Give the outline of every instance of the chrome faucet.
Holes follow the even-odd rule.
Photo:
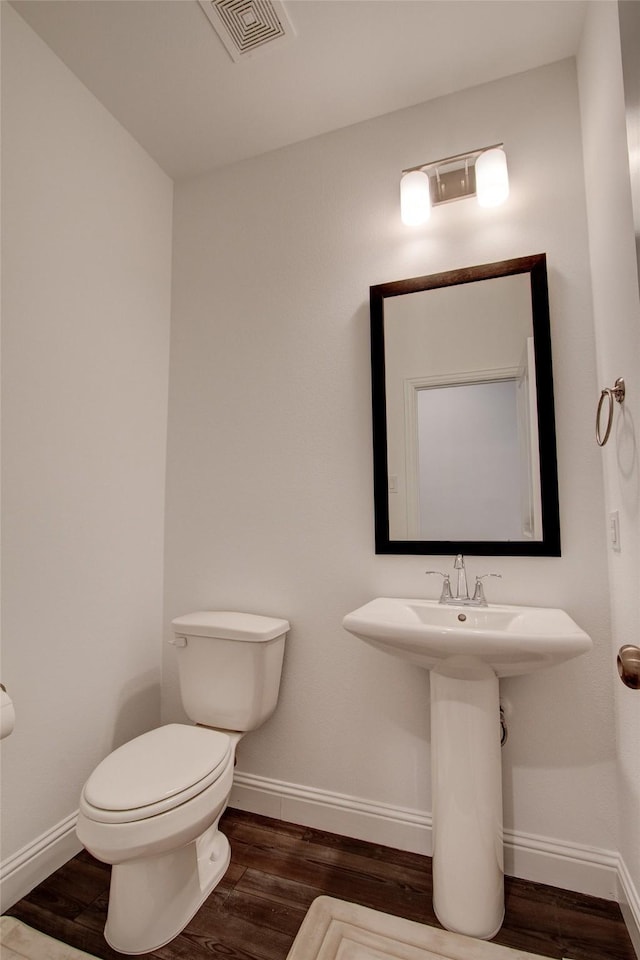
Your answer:
[[[469,596],[466,575],[466,571],[464,557],[461,553],[455,556],[454,564],[454,568],[457,572],[457,584],[456,593],[453,599],[467,601],[469,601]]]
[[[457,554],[454,561],[454,569],[456,573],[456,592],[452,594],[450,574],[445,574],[440,571],[427,570],[426,574],[443,576],[443,587],[438,603],[473,606],[488,606],[482,581],[489,577],[501,578],[502,574],[492,573],[476,577],[473,596],[469,596],[464,557],[462,554]]]

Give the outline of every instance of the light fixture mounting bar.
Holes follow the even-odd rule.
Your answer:
[[[493,145],[408,168],[402,171],[403,175],[416,171],[425,173],[429,176],[431,199],[432,206],[476,195],[475,163],[479,156],[489,150],[503,147],[503,143]]]

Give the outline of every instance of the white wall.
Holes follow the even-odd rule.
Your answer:
[[[2,855],[7,899],[23,892],[41,847],[70,847],[81,785],[97,762],[116,745],[155,725],[159,718],[164,488],[170,297],[172,182],[34,34],[7,3],[2,3],[3,265],[3,679],[15,702],[17,721],[14,733],[2,743]]]
[[[341,629],[342,615],[376,595],[437,596],[438,584],[424,576],[425,567],[449,569],[452,558],[374,556],[373,530],[368,311],[368,285],[544,251],[548,256],[556,393],[563,555],[560,559],[470,558],[469,573],[502,572],[503,581],[491,581],[490,600],[563,606],[595,639],[592,654],[552,670],[503,683],[513,710],[504,756],[506,828],[536,838],[556,838],[572,849],[611,851],[616,845],[616,786],[604,515],[600,460],[593,438],[593,403],[596,380],[580,127],[574,62],[567,61],[411,108],[238,164],[177,187],[174,220],[174,296],[168,462],[165,619],[200,608],[234,608],[287,617],[291,622],[279,708],[266,726],[239,744],[239,779],[279,787],[301,803],[266,800],[255,790],[252,802],[275,815],[318,818],[304,798],[324,799],[327,826],[351,828],[349,798],[360,798],[362,809],[430,811],[428,674],[366,647]],[[408,231],[399,221],[399,174],[407,166],[505,140],[512,189],[508,206],[489,212],[468,201],[436,209],[428,226]],[[165,720],[181,717],[172,649],[166,649]],[[382,837],[379,818],[363,832]]]
[[[578,61],[584,156],[599,387],[612,386],[617,377],[624,376],[629,388],[623,409],[616,410],[615,428],[601,456],[605,480],[605,513],[619,511],[621,552],[608,551],[612,617],[608,670],[614,676],[618,766],[617,786],[620,815],[619,847],[622,879],[621,899],[627,902],[640,930],[640,695],[617,681],[616,654],[622,644],[640,642],[640,391],[640,308],[624,109],[617,3],[590,3]]]

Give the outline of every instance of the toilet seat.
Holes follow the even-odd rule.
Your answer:
[[[80,809],[87,818],[94,821],[113,824],[139,821],[167,812],[195,797],[215,782],[226,768],[233,749],[232,739],[226,734],[212,729],[181,724],[170,724],[144,734],[117,749],[100,763],[86,783],[81,796]]]

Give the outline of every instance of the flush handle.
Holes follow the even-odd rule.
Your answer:
[[[176,636],[176,637],[169,639],[168,643],[175,646],[179,648],[183,648],[187,646],[187,638],[183,636]]]

